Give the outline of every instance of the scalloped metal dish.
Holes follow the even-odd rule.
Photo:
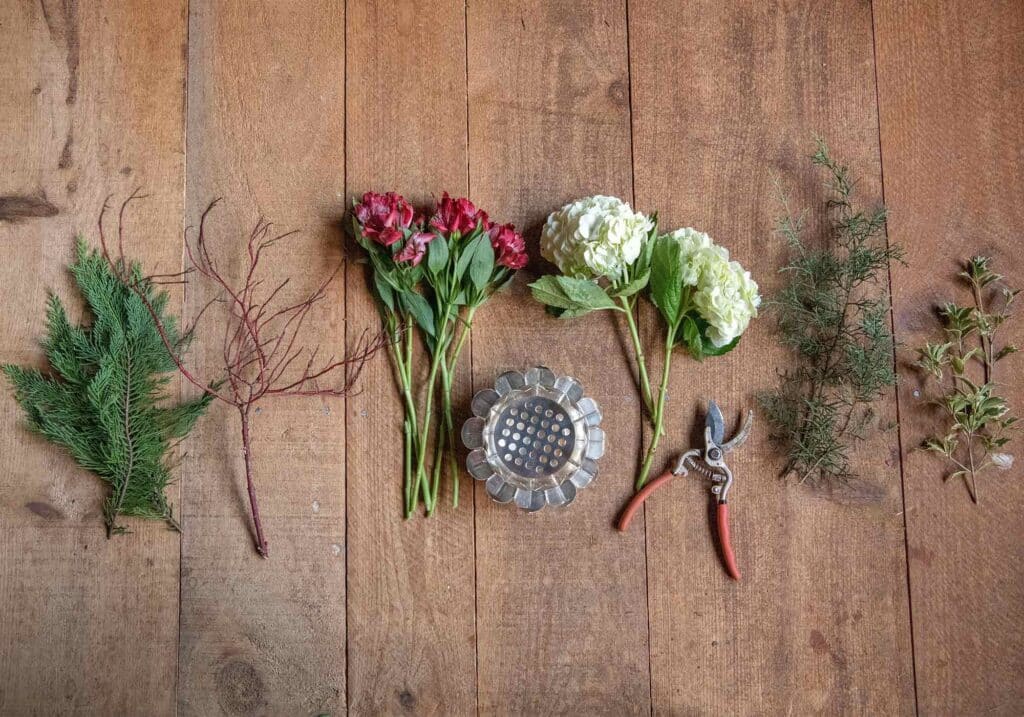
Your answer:
[[[498,503],[512,502],[528,511],[537,511],[546,505],[565,506],[574,500],[578,491],[594,480],[598,471],[596,462],[605,452],[605,433],[599,426],[602,416],[596,401],[584,396],[581,384],[574,378],[556,375],[546,367],[534,367],[524,373],[513,371],[499,375],[493,388],[484,389],[475,395],[472,402],[473,417],[466,421],[462,430],[462,440],[471,451],[467,459],[467,469],[474,478],[485,482],[487,492]]]

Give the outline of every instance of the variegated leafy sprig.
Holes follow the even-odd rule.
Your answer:
[[[1001,276],[992,271],[989,257],[977,256],[967,261],[960,275],[971,287],[974,305],[965,307],[949,301],[940,309],[945,341],[928,344],[918,350],[917,367],[940,388],[941,394],[934,402],[943,409],[948,422],[944,434],[926,438],[922,445],[924,449],[945,458],[952,468],[945,479],[963,479],[973,501],[978,502],[977,476],[991,469],[1009,470],[1013,463],[1013,456],[1004,450],[1011,439],[1009,433],[1017,422],[992,375],[997,363],[1019,349],[1009,343],[995,349],[998,331],[1011,316],[1011,310],[1019,290],[1012,290],[1003,284]]]

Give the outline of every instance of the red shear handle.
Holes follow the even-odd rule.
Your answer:
[[[733,550],[731,545],[728,508],[728,503],[722,502],[717,505],[717,525],[722,554],[722,558],[728,573],[735,580],[739,580],[741,576],[737,566]]]
[[[629,502],[622,513],[617,527],[620,532],[626,531],[634,515],[639,509],[647,498],[657,489],[674,477],[674,475],[671,471],[667,471],[657,478],[649,482],[638,492],[634,496]]]

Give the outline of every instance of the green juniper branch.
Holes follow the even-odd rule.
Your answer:
[[[48,375],[36,369],[7,364],[2,368],[15,390],[15,398],[26,413],[30,429],[67,448],[78,463],[108,483],[112,490],[102,507],[108,535],[125,531],[118,523],[119,515],[161,519],[178,528],[164,491],[171,480],[169,454],[171,442],[186,436],[213,398],[211,394],[171,407],[162,405],[166,386],[176,366],[143,299],[135,291],[143,291],[175,346],[183,343],[173,318],[165,315],[168,294],[155,291],[152,282],[144,278],[137,264],[127,269],[134,291],[113,270],[104,257],[78,239],[76,261],[69,267],[94,319],[89,326],[73,326],[60,299],[51,295],[47,307],[47,334],[42,344],[53,373]]]
[[[853,205],[855,182],[848,168],[832,158],[825,143],[819,140],[811,163],[827,172],[829,196],[826,203],[830,218],[827,243],[821,248],[808,245],[803,238],[805,227],[804,215],[794,216],[787,207],[777,231],[787,242],[794,257],[782,270],[789,279],[771,303],[776,312],[781,343],[796,354],[797,367],[783,374],[779,389],[762,393],[757,400],[789,458],[783,473],[797,473],[803,481],[809,478],[846,478],[852,476],[848,453],[849,440],[861,436],[874,415],[869,405],[895,383],[893,340],[888,324],[889,301],[882,286],[891,260],[902,261],[902,248],[887,244],[884,232],[886,209],[863,210]]]

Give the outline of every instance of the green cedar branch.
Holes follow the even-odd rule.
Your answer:
[[[175,530],[179,527],[166,496],[166,488],[171,480],[171,443],[185,437],[213,399],[210,394],[173,406],[166,406],[166,387],[177,364],[160,334],[161,330],[179,352],[184,346],[173,317],[166,315],[167,293],[156,291],[152,281],[144,278],[137,263],[115,272],[104,258],[79,238],[76,243],[76,260],[69,268],[93,318],[89,325],[72,326],[60,298],[50,296],[47,307],[47,331],[43,345],[52,373],[9,364],[2,367],[32,430],[68,449],[77,462],[109,484],[111,491],[102,508],[108,535],[126,532],[119,522],[121,515],[164,520]]]

